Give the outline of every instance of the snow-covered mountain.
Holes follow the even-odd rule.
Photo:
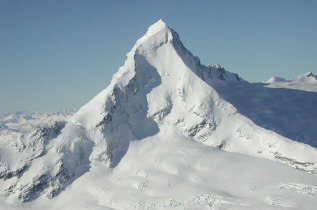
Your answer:
[[[263,83],[270,83],[268,84],[275,83],[285,82],[300,83],[309,83],[316,84],[317,82],[317,74],[313,74],[311,71],[300,76],[296,79],[294,79],[290,81],[280,77],[273,77]]]
[[[25,112],[21,111],[12,113],[0,114],[0,134],[4,132],[8,133],[14,132],[21,133],[25,133],[33,131],[40,128],[45,127],[51,126],[56,122],[66,121],[66,119],[72,116],[76,111],[76,109],[70,109],[68,110],[59,111],[51,112]]]
[[[269,83],[270,84],[280,82],[289,82],[287,80],[281,77],[274,77],[276,76],[272,77],[268,80],[263,82],[265,83]]]
[[[300,76],[296,79],[290,80],[286,80],[283,78],[277,77],[273,77],[268,80],[263,83],[265,83],[269,84],[265,87],[276,88],[293,89],[307,91],[317,92],[317,74],[313,74],[311,71]]]
[[[252,209],[265,206],[292,207],[302,206],[309,208],[316,205],[317,189],[317,149],[311,146],[288,138],[270,128],[266,129],[238,109],[242,108],[229,100],[233,89],[242,89],[251,85],[237,75],[229,72],[220,66],[205,66],[183,46],[177,33],[160,20],[149,28],[145,35],[139,39],[127,56],[126,62],[114,76],[109,86],[81,108],[65,123],[58,123],[24,135],[19,138],[1,139],[0,188],[4,206],[13,205],[31,206],[35,208],[61,208],[76,209],[80,208],[101,209],[191,209],[212,208],[216,209],[236,207]],[[250,113],[257,113],[251,109]]]
[[[293,81],[296,82],[311,83],[315,83],[316,85],[317,81],[317,74],[313,74],[312,72],[309,72],[305,74],[301,76],[300,76],[295,80]]]

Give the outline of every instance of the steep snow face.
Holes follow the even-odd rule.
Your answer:
[[[84,106],[69,120],[65,126],[54,126],[49,132],[25,137],[13,143],[7,142],[1,149],[1,155],[9,157],[16,155],[22,157],[16,164],[9,158],[1,159],[1,176],[5,181],[0,184],[5,196],[26,202],[31,201],[43,195],[51,198],[56,196],[79,177],[91,170],[97,165],[107,168],[115,168],[120,165],[122,159],[130,149],[131,142],[142,141],[159,136],[163,138],[171,134],[177,134],[176,136],[231,152],[236,152],[281,162],[311,173],[316,173],[317,153],[315,149],[307,145],[291,141],[275,133],[256,126],[252,121],[238,113],[235,107],[220,98],[214,87],[237,84],[247,83],[235,74],[225,71],[221,66],[205,66],[183,46],[177,33],[160,20],[149,28],[148,32],[141,38],[127,55],[127,59],[125,63],[114,76],[110,85]],[[36,151],[29,151],[34,144]]]
[[[82,126],[87,129],[93,129],[94,135],[96,135],[96,127],[100,127],[98,135],[109,141],[106,145],[104,140],[96,143],[97,145],[91,158],[105,161],[110,160],[110,164],[118,162],[126,150],[131,140],[140,139],[156,134],[165,121],[165,117],[173,111],[175,117],[170,119],[167,124],[179,124],[181,130],[189,133],[190,136],[194,136],[199,129],[209,130],[214,126],[215,122],[212,116],[207,121],[203,118],[207,115],[198,116],[194,114],[190,117],[184,117],[188,115],[188,109],[195,113],[195,109],[206,109],[206,112],[214,112],[207,107],[215,102],[209,97],[216,94],[208,84],[221,85],[242,82],[246,82],[234,74],[227,72],[220,66],[205,66],[201,65],[199,59],[191,54],[182,44],[177,33],[167,26],[161,21],[159,21],[151,26],[145,36],[138,40],[136,44],[128,54],[125,64],[114,77],[109,87],[103,91],[86,105],[80,109],[76,115],[72,118],[72,123]],[[194,127],[190,128],[182,124],[189,123]],[[109,144],[112,149],[109,154]],[[203,126],[200,128],[194,128],[195,126]]]
[[[191,54],[183,45],[179,38],[178,34],[170,28],[160,19],[158,22],[150,26],[146,34],[136,42],[136,44],[127,55],[127,59],[124,66],[122,66],[114,76],[110,85],[87,104],[81,108],[74,118],[74,121],[79,122],[85,127],[95,127],[102,119],[102,112],[104,116],[104,107],[109,97],[116,88],[125,91],[126,87],[136,79],[138,72],[141,77],[137,82],[145,82],[148,89],[154,88],[149,79],[154,80],[155,74],[157,71],[161,70],[166,79],[170,73],[180,74],[177,78],[188,76],[187,75],[183,76],[184,70],[190,70],[202,78],[215,85],[221,85],[242,82],[246,82],[235,74],[226,71],[220,65],[212,66],[207,66],[201,65],[199,59]],[[151,65],[157,65],[159,67],[153,66],[152,70],[151,72]],[[173,87],[174,85],[170,83],[169,87]],[[183,68],[178,67],[182,64]],[[150,64],[150,60],[154,60]],[[138,65],[145,65],[143,66],[136,66]]]

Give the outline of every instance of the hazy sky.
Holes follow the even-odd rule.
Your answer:
[[[205,64],[220,64],[230,71],[237,73],[246,80],[253,82],[267,80],[273,75],[291,79],[309,71],[317,72],[317,0],[307,1],[280,0],[204,1],[135,1],[69,0],[65,1],[51,0],[26,1],[22,0],[0,0],[0,112],[8,112],[20,110],[32,111],[37,110],[43,111],[80,107],[108,85],[112,76],[124,62],[126,53],[132,48],[136,40],[144,34],[149,26],[161,18],[178,33],[185,46]]]

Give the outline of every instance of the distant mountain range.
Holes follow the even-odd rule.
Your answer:
[[[76,109],[70,109],[68,110],[59,111],[51,112],[25,112],[21,111],[9,113],[1,114],[0,112],[0,133],[5,131],[8,132],[13,132],[24,133],[32,131],[41,128],[52,125],[56,122],[60,121],[64,121],[69,117],[73,115],[76,111]]]

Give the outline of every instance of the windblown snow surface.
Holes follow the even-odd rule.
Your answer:
[[[57,123],[11,139],[0,137],[0,175],[1,209],[8,209],[132,209],[268,209],[275,208],[314,209],[317,205],[317,163],[316,136],[313,131],[316,124],[316,92],[301,89],[277,88],[272,86],[277,82],[252,84],[218,66],[205,66],[183,46],[177,33],[160,20],[149,28],[146,34],[141,38],[127,55],[126,62],[114,76],[110,85],[84,106],[64,123]]]

